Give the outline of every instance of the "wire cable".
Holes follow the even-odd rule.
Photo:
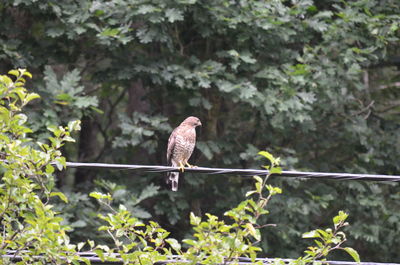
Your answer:
[[[323,179],[346,180],[353,180],[393,182],[400,182],[400,176],[394,175],[361,174],[339,173],[309,172],[291,171],[282,171],[282,174],[271,174],[271,176],[280,177],[314,179]],[[67,168],[76,168],[99,169],[129,170],[155,173],[156,172],[179,172],[179,168],[175,167],[150,165],[140,165],[118,164],[96,163],[67,162],[66,164]],[[246,177],[257,175],[257,176],[269,174],[269,170],[245,169],[213,168],[202,167],[196,167],[192,168],[185,168],[184,172],[192,173],[209,174],[211,175],[224,174],[238,175]]]

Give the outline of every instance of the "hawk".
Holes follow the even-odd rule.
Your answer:
[[[202,125],[200,121],[197,117],[190,116],[183,121],[178,127],[174,129],[170,136],[168,141],[167,154],[167,162],[169,166],[178,167],[183,173],[185,165],[189,167],[194,167],[188,163],[188,161],[194,149],[196,140],[196,133],[195,128]],[[167,184],[171,184],[172,191],[177,191],[178,188],[179,172],[169,172],[167,175]]]

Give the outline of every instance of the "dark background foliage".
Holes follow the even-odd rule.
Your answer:
[[[174,0],[46,1],[24,0],[5,0],[0,3],[0,69],[3,74],[15,67],[27,68],[35,75],[31,85],[42,96],[42,100],[30,108],[30,121],[35,131],[31,136],[42,140],[46,135],[46,126],[76,119],[82,119],[82,131],[77,135],[78,143],[66,146],[64,151],[69,161],[165,165],[165,150],[169,134],[186,116],[195,115],[202,120],[203,126],[199,131],[197,148],[191,162],[201,166],[241,168],[257,168],[265,162],[256,159],[257,151],[266,149],[282,158],[284,169],[336,172],[399,174],[399,130],[400,4],[397,0],[321,1],[301,0],[283,1]],[[400,218],[398,184],[382,184],[355,182],[284,180],[273,179],[274,184],[283,187],[283,194],[271,202],[271,213],[266,222],[278,224],[277,228],[265,228],[262,246],[267,257],[297,257],[307,242],[300,239],[302,233],[315,227],[326,226],[340,208],[349,212],[352,225],[348,232],[352,245],[359,251],[363,260],[380,261],[400,261],[400,255],[397,249]],[[241,199],[251,182],[236,176],[210,176],[186,174],[177,193],[167,191],[162,174],[142,174],[129,172],[70,169],[59,175],[58,186],[69,195],[71,204],[58,206],[68,224],[73,227],[72,238],[82,239],[96,234],[93,218],[99,209],[87,194],[94,189],[112,192],[117,201],[123,202],[139,217],[157,220],[177,238],[188,234],[188,212],[221,214]]]

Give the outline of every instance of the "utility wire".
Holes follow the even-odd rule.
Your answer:
[[[346,180],[380,181],[387,182],[400,182],[400,176],[392,175],[361,174],[339,173],[310,172],[288,171],[282,171],[282,174],[272,174],[272,176],[277,177],[302,178],[311,179],[323,179]],[[67,162],[66,164],[67,168],[76,168],[99,169],[107,169],[130,170],[146,172],[178,172],[180,168],[176,167],[163,166],[141,165],[118,164],[96,163],[87,163]],[[185,168],[183,172],[193,173],[208,174],[212,175],[219,174],[225,174],[245,176],[264,175],[268,174],[269,170],[245,169],[213,168],[203,167],[196,167],[194,168]]]

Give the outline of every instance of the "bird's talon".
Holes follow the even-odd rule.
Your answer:
[[[189,164],[187,161],[186,164],[189,168],[197,168],[197,166]]]
[[[183,174],[184,170],[184,166],[181,162],[179,166],[179,172],[180,170]]]

